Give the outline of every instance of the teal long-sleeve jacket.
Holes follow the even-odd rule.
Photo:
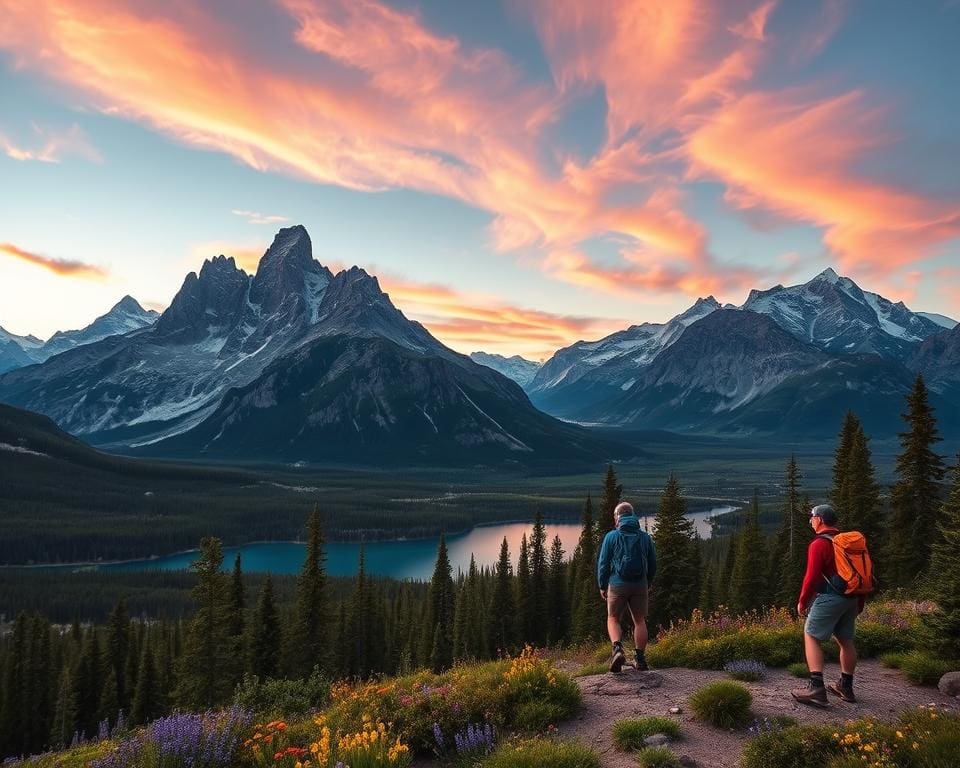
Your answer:
[[[639,519],[634,515],[621,517],[618,528],[607,533],[602,544],[597,563],[597,577],[600,590],[606,590],[610,584],[621,586],[652,586],[656,575],[657,567],[655,548],[651,536],[639,528]],[[619,574],[612,572],[611,563],[617,539],[621,536],[621,532],[625,534],[639,534],[646,549],[647,572],[645,581],[627,581],[621,578]]]

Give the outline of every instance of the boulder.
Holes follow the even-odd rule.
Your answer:
[[[669,736],[661,733],[656,733],[644,739],[644,745],[648,747],[661,746],[668,744],[670,740]]]
[[[939,680],[938,687],[940,693],[946,696],[956,697],[960,696],[960,671],[952,671],[944,674]]]

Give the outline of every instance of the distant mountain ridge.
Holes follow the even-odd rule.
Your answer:
[[[36,363],[40,363],[61,352],[98,341],[110,336],[124,334],[149,326],[157,320],[159,313],[152,310],[145,310],[133,297],[126,295],[108,311],[83,328],[78,330],[58,331],[45,342],[33,336],[15,336],[0,328],[0,373]]]
[[[205,262],[199,273],[189,273],[167,310],[151,327],[70,350],[42,364],[0,376],[0,400],[51,416],[61,428],[97,444],[154,455],[290,461],[461,462],[513,459],[565,458],[590,461],[609,456],[611,444],[535,410],[519,385],[447,348],[418,323],[408,320],[381,290],[375,277],[356,267],[334,274],[313,259],[310,237],[301,225],[280,230],[251,276],[223,255]]]
[[[800,285],[751,291],[744,305],[722,307],[710,296],[667,323],[636,325],[595,342],[580,342],[562,350],[546,361],[528,388],[532,401],[547,412],[580,423],[711,433],[815,435],[833,432],[844,410],[868,411],[879,434],[896,434],[903,396],[915,372],[923,371],[947,423],[960,423],[960,398],[951,395],[960,390],[960,327],[949,318],[912,312],[901,302],[893,303],[829,269]]]
[[[528,360],[518,355],[508,357],[497,354],[492,354],[480,351],[475,351],[468,356],[475,362],[493,369],[525,388],[530,384],[541,366],[540,363]]]

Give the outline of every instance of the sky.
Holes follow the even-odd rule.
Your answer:
[[[259,0],[0,0],[0,324],[9,332],[47,337],[57,330],[82,327],[128,293],[153,309],[167,306],[189,272],[219,253],[232,255],[250,272],[280,227],[301,222],[310,232],[316,259],[335,269],[357,264],[376,275],[397,306],[453,348],[546,358],[559,347],[646,321],[665,321],[705,295],[740,305],[751,289],[804,282],[828,266],[873,290],[918,310],[960,315],[960,0],[698,0]]]

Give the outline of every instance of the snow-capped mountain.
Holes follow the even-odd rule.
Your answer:
[[[922,314],[912,312],[901,302],[894,303],[877,294],[862,290],[856,283],[829,268],[806,283],[788,287],[780,285],[765,291],[752,290],[742,309],[769,315],[782,327],[799,339],[810,342],[823,350],[839,354],[876,354],[903,362],[918,343],[943,330],[943,325]]]
[[[530,384],[542,364],[524,358],[518,355],[508,357],[497,354],[492,354],[481,351],[477,351],[468,355],[474,362],[492,368],[525,388]]]
[[[105,314],[97,318],[87,326],[80,330],[58,331],[39,348],[37,356],[39,362],[69,349],[99,341],[110,336],[126,334],[153,324],[160,315],[155,310],[145,310],[132,296],[125,296]]]
[[[66,430],[96,443],[157,454],[289,460],[464,461],[512,456],[585,458],[606,455],[609,445],[535,410],[519,386],[497,373],[445,347],[418,323],[406,319],[370,275],[357,267],[334,274],[313,259],[310,237],[301,225],[280,230],[252,277],[222,256],[205,262],[199,273],[190,273],[165,313],[150,327],[67,351],[41,365],[0,376],[0,400],[46,414]]]
[[[42,346],[43,342],[34,336],[20,336],[10,333],[0,326],[0,373],[22,367],[37,362],[36,351]]]
[[[634,384],[643,368],[650,363],[665,349],[675,343],[689,326],[721,307],[714,297],[700,298],[687,310],[666,323],[647,323],[636,325],[593,342],[580,341],[559,351],[541,366],[532,382],[526,388],[534,404],[548,412],[564,417],[583,411],[584,407],[618,395]]]
[[[929,388],[960,403],[960,325],[956,325],[950,330],[945,330],[929,338],[918,347],[908,362],[908,366],[911,370],[922,373]]]

